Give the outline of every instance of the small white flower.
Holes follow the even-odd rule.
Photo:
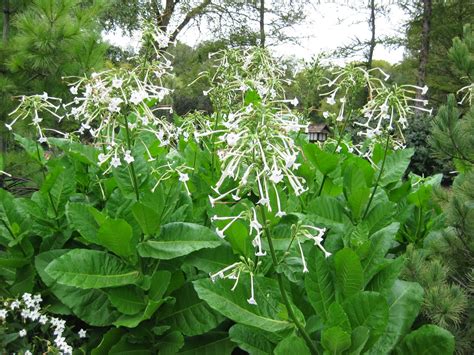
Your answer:
[[[422,89],[421,93],[423,94],[421,95],[425,95],[428,91],[428,89],[429,89],[427,85],[425,85]]]
[[[323,113],[323,117],[327,119],[329,116],[329,112],[328,111],[324,111]]]
[[[143,100],[148,98],[149,97],[147,92],[143,90],[141,91],[133,91],[131,95],[130,100],[134,105],[137,105],[143,101]]]
[[[130,164],[130,163],[134,162],[134,158],[131,154],[131,151],[130,150],[126,150],[124,156],[124,160],[128,163],[126,164]]]
[[[109,103],[108,110],[113,113],[115,112],[119,112],[120,110],[120,104],[124,101],[120,98],[112,98]]]
[[[232,133],[228,133],[226,136],[226,141],[229,146],[235,146],[237,143],[240,137],[238,134]]]
[[[115,77],[112,81],[112,87],[115,88],[121,88],[123,83],[123,80],[120,79]]]
[[[115,156],[111,159],[110,165],[115,168],[118,168],[116,167],[121,166],[121,161],[119,157]]]
[[[98,156],[98,161],[99,159],[98,165],[102,165],[105,161],[107,161],[109,157],[106,155],[102,153],[101,152]]]
[[[69,90],[70,90],[70,91],[73,95],[77,95],[78,93],[78,86],[71,86]]]
[[[286,163],[286,168],[289,169],[295,164],[297,157],[296,153],[295,155],[292,155],[288,156]]]
[[[272,173],[270,177],[270,181],[271,181],[276,184],[277,184],[283,180],[283,175],[280,169],[275,169],[271,171],[273,172]]]
[[[11,311],[12,310],[16,309],[20,307],[20,302],[16,300],[14,301],[10,304]]]
[[[41,315],[39,319],[39,323],[44,325],[45,324],[46,324],[48,320],[47,316],[43,315]]]
[[[326,101],[329,105],[333,105],[337,103],[336,102],[334,96],[331,96],[327,98]]]
[[[19,331],[19,336],[22,337],[26,336],[27,335],[27,331],[24,329],[23,329]]]
[[[3,309],[0,309],[0,319],[5,320],[8,313],[7,310]]]
[[[184,173],[178,172],[179,174],[179,181],[184,182],[185,182],[189,181],[189,177],[187,173]]]
[[[222,239],[224,239],[225,238],[224,231],[219,229],[220,228],[216,228],[216,234]]]
[[[86,336],[86,330],[82,329],[80,329],[78,333],[80,339],[81,338],[85,338]]]
[[[294,106],[296,106],[300,103],[299,102],[297,97],[294,98],[294,99],[289,102]]]
[[[281,211],[279,211],[276,213],[276,217],[279,217],[280,218],[286,215],[287,213],[283,211],[279,210]]]
[[[24,355],[32,355],[32,353],[28,350],[27,349],[24,353]]]
[[[38,141],[40,143],[46,143],[47,142],[47,138],[43,136],[39,138]]]

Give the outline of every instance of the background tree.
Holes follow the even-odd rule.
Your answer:
[[[78,75],[103,67],[106,48],[105,44],[101,40],[99,24],[96,19],[104,8],[103,3],[98,1],[66,0],[62,1],[50,0],[35,0],[29,3],[25,2],[23,7],[18,6],[13,9],[11,15],[11,29],[8,41],[4,43],[1,49],[0,70],[0,112],[1,122],[5,122],[14,102],[11,98],[16,95],[41,93],[47,91],[51,96],[66,97],[69,93],[62,77]],[[6,130],[2,123],[1,130],[3,138]]]
[[[423,313],[427,320],[434,322],[452,331],[456,338],[457,353],[469,355],[474,347],[474,306],[472,289],[474,289],[474,123],[474,108],[468,89],[460,92],[457,99],[453,94],[449,96],[446,104],[441,107],[433,123],[431,144],[438,156],[453,161],[458,172],[451,190],[439,190],[438,197],[445,212],[445,229],[428,237],[423,250],[415,251],[409,254],[406,272],[407,278],[419,281],[426,289]],[[472,89],[474,74],[474,34],[469,26],[465,26],[463,41],[456,37],[448,56],[462,75],[463,80],[469,81]],[[462,101],[465,106],[459,106],[458,101]]]

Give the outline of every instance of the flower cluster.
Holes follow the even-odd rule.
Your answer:
[[[46,92],[40,95],[22,96],[19,97],[20,103],[15,110],[8,115],[13,118],[9,123],[5,123],[6,128],[11,131],[16,122],[32,118],[29,124],[34,127],[40,143],[44,143],[47,142],[47,137],[48,131],[56,133],[66,138],[70,135],[59,131],[55,129],[48,128],[44,128],[42,124],[44,120],[44,115],[48,115],[60,121],[64,117],[57,113],[62,104],[62,100],[59,98],[51,97],[50,98]]]
[[[260,261],[256,264],[250,259],[246,259],[242,258],[242,261],[234,263],[220,270],[215,273],[210,273],[209,275],[212,282],[216,282],[217,279],[226,279],[235,280],[233,287],[230,289],[233,291],[235,290],[243,273],[248,273],[250,276],[250,296],[247,302],[252,305],[257,305],[255,294],[254,280],[256,268],[260,265]]]
[[[92,142],[102,149],[98,163],[99,167],[107,163],[106,172],[123,164],[131,164],[134,160],[131,150],[134,137],[140,137],[144,134],[152,135],[159,140],[162,146],[167,146],[177,139],[178,133],[175,127],[164,117],[164,113],[172,112],[171,106],[165,103],[165,99],[172,91],[165,86],[165,81],[169,78],[172,67],[170,59],[158,48],[152,47],[156,50],[153,59],[140,62],[132,68],[117,68],[94,73],[89,76],[68,78],[70,92],[73,96],[71,102],[65,103],[60,99],[50,97],[46,94],[21,97],[19,106],[10,114],[14,119],[6,125],[9,130],[19,120],[32,119],[31,123],[37,132],[41,143],[47,143],[47,132],[66,138],[82,137]],[[78,128],[70,134],[61,132],[56,129],[44,128],[43,114],[56,119],[55,127],[64,118],[76,122]],[[152,36],[152,42],[164,44],[163,39],[157,35],[166,36],[157,29],[149,29],[143,40],[148,42]],[[150,160],[152,158],[147,149]]]
[[[391,132],[396,130],[399,137],[404,141],[403,130],[407,128],[408,123],[407,118],[417,110],[432,114],[432,110],[424,107],[428,104],[427,100],[418,98],[418,92],[425,96],[428,86],[421,87],[413,85],[389,85],[385,83],[390,76],[378,68],[367,70],[359,66],[349,65],[344,68],[336,70],[334,79],[326,79],[327,83],[320,86],[331,89],[321,95],[326,97],[327,104],[335,106],[338,100],[340,104],[337,115],[326,111],[322,115],[327,119],[335,116],[337,122],[355,119],[353,123],[365,129],[357,133],[358,135],[373,138],[380,135],[385,131]],[[354,97],[354,92],[365,90],[368,97],[367,102],[360,112],[347,109],[348,102]],[[380,74],[384,77],[379,79]]]
[[[40,338],[33,334],[39,333],[34,327],[40,327],[40,331],[44,333],[51,333],[54,338],[54,345],[60,354],[72,354],[73,348],[66,340],[64,333],[66,329],[66,322],[58,318],[47,315],[41,307],[42,298],[41,295],[33,295],[29,293],[24,293],[21,298],[17,299],[3,301],[3,308],[0,308],[0,322],[13,322],[19,318],[24,327],[18,331],[19,338],[27,338],[32,341]],[[82,338],[86,337],[86,331],[82,329],[78,333],[78,337]],[[28,348],[23,354],[32,354]],[[44,340],[49,347],[49,341],[44,339]],[[28,335],[31,331],[32,335]]]
[[[282,94],[280,74],[278,67],[263,49],[241,54],[236,51],[229,51],[219,59],[217,73],[213,78],[213,90],[217,91],[214,103],[224,112],[229,112],[223,116],[218,128],[208,133],[218,135],[219,156],[221,164],[222,173],[214,188],[217,196],[209,196],[213,205],[231,195],[234,200],[239,200],[241,196],[254,190],[259,197],[258,203],[272,212],[271,195],[275,192],[279,218],[286,213],[281,209],[278,185],[283,189],[287,182],[296,195],[300,195],[306,190],[303,179],[294,174],[299,167],[297,160],[299,152],[291,135],[298,132],[305,127],[297,116],[287,107],[287,103],[298,105],[298,99],[286,99]],[[234,181],[234,187],[227,189],[228,181]]]

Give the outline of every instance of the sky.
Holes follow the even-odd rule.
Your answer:
[[[307,18],[303,23],[299,24],[288,30],[289,35],[300,37],[298,44],[284,44],[272,48],[277,55],[286,56],[290,53],[298,59],[308,60],[322,52],[333,51],[339,46],[351,43],[355,37],[365,41],[370,36],[368,24],[369,13],[367,9],[354,9],[347,5],[367,2],[362,0],[328,0],[320,1],[312,6],[307,6]],[[408,18],[396,5],[390,5],[390,0],[380,0],[385,1],[390,15],[376,19],[376,34],[393,35],[399,34]],[[199,42],[212,38],[212,34],[206,30],[206,26],[201,25],[200,30],[190,25],[178,36],[178,40],[195,47]],[[394,64],[401,61],[403,57],[404,49],[400,47],[394,50],[377,44],[373,59],[382,59]],[[111,43],[126,48],[137,42],[137,39],[116,32],[104,34],[105,39]],[[345,60],[361,59],[359,55]],[[332,59],[331,62],[340,62],[344,60]]]

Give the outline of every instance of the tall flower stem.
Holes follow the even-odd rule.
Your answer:
[[[365,219],[366,215],[367,215],[378,187],[384,170],[390,139],[390,135],[387,131],[387,136],[385,144],[384,153],[382,162],[381,166],[376,182],[369,200],[364,213],[362,219]]]
[[[293,309],[291,305],[286,291],[284,287],[283,279],[282,274],[278,273],[276,274],[280,292],[283,301],[286,307],[289,316],[292,320],[296,327],[299,331],[307,344],[312,354],[318,354],[317,348],[312,341],[309,335],[306,331],[303,325],[299,322]],[[267,225],[267,221],[265,212],[263,206],[261,209],[261,214],[263,221],[263,227],[268,241],[273,267],[276,268],[279,263],[275,251],[271,234]]]
[[[137,201],[139,201],[139,195],[138,184],[133,161],[129,164],[131,174],[132,176],[132,185],[133,185],[136,196]],[[126,133],[127,145],[129,150],[131,151],[131,143],[129,127],[128,122],[126,115],[124,115]]]

